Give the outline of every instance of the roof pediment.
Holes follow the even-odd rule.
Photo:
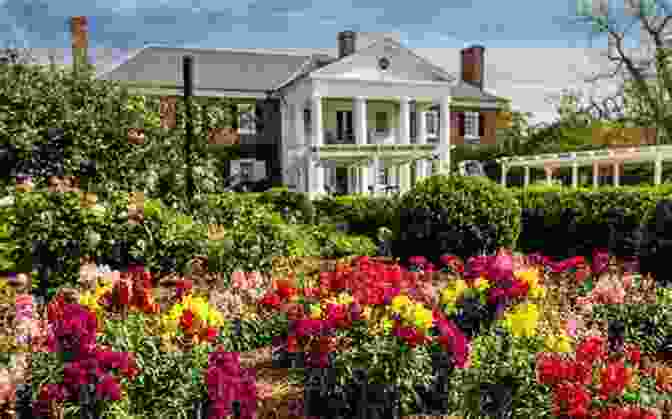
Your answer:
[[[450,82],[455,80],[455,77],[415,54],[409,49],[389,38],[385,38],[363,49],[357,51],[309,74],[322,77],[367,81],[390,80],[419,81]],[[382,60],[387,63],[387,67],[381,65]]]

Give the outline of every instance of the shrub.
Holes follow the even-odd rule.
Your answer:
[[[519,235],[521,208],[511,192],[488,179],[479,177],[447,176],[438,175],[430,177],[419,183],[410,191],[402,196],[392,229],[394,234],[393,247],[394,255],[404,260],[413,255],[423,255],[437,263],[440,256],[446,253],[453,253],[463,257],[471,256],[484,248],[487,252],[492,252],[499,247],[513,248]]]
[[[347,195],[349,196],[330,197],[326,197],[320,200],[315,203],[319,216],[334,220],[347,222],[351,233],[363,235],[375,239],[377,231],[381,227],[391,228],[395,216],[398,204],[398,198],[394,197],[377,197],[357,195]]]
[[[223,272],[227,278],[234,270],[270,272],[273,258],[280,256],[302,256],[316,248],[310,237],[306,237],[297,226],[287,225],[279,214],[272,211],[272,206],[260,204],[255,197],[250,197],[245,194],[225,193],[209,197],[209,222],[221,225],[225,231],[223,240],[210,240],[208,244],[209,250],[209,271],[214,272]]]
[[[299,221],[307,224],[312,223],[315,212],[312,202],[308,196],[304,193],[290,191],[284,187],[279,188],[273,188],[259,195],[259,202],[271,205],[276,212],[281,212],[284,208],[288,208],[291,214]]]

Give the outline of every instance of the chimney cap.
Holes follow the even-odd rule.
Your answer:
[[[356,35],[355,31],[350,30],[346,30],[338,33],[338,37],[339,39],[347,37],[353,37]]]
[[[463,49],[462,48],[462,52],[466,52],[471,50],[476,49],[484,50],[486,48],[482,45],[478,44],[473,44],[469,46]]]

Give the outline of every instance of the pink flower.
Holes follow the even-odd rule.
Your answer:
[[[576,333],[577,323],[576,319],[572,318],[571,318],[567,320],[566,329],[568,335],[572,337],[576,337]]]
[[[238,271],[234,271],[231,275],[231,283],[232,287],[236,288],[240,288],[242,289],[246,283],[247,282],[245,273],[242,271],[236,270]]]

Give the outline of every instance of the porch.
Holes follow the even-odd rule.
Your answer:
[[[307,193],[312,196],[336,191],[344,193],[382,194],[386,186],[396,186],[401,193],[410,189],[413,183],[431,174],[433,166],[437,171],[449,172],[449,96],[429,97],[386,96],[324,97],[312,92],[307,100],[289,101],[285,109],[283,152],[283,183],[294,186],[295,190]],[[435,95],[446,88],[446,83],[434,83],[444,89],[433,88]],[[393,86],[400,90],[402,86]]]

